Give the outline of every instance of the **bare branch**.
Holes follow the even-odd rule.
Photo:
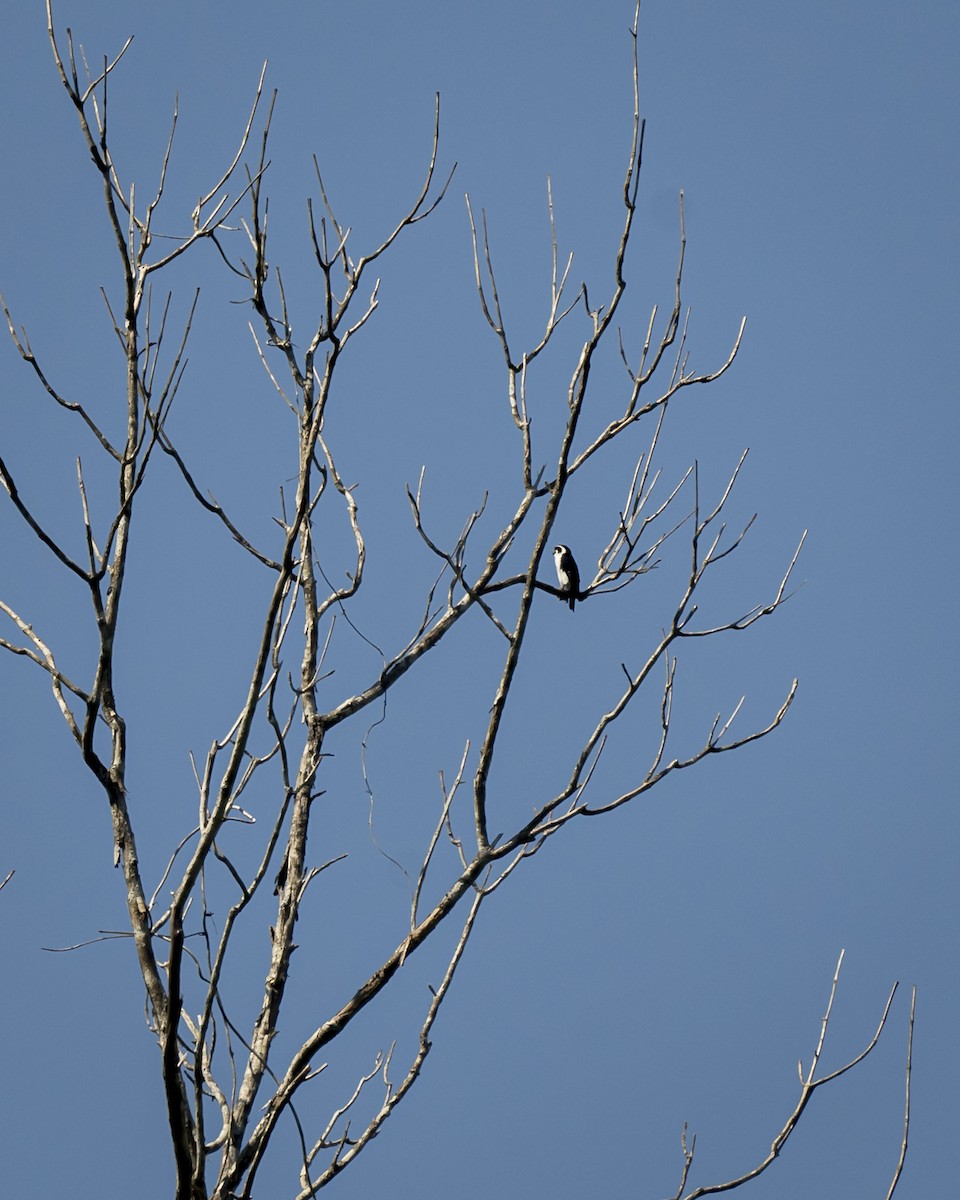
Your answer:
[[[119,461],[120,453],[111,443],[90,416],[82,404],[66,400],[51,384],[39,364],[32,350],[24,330],[18,334],[11,315],[2,294],[0,294],[0,306],[5,316],[11,337],[18,352],[26,363],[32,368],[44,389],[59,406],[67,410],[78,414],[104,449],[115,459]]]
[[[739,1187],[762,1174],[772,1164],[795,1129],[807,1105],[818,1088],[838,1078],[863,1060],[875,1047],[883,1030],[898,985],[894,984],[883,1011],[876,1033],[862,1052],[838,1069],[817,1079],[816,1072],[822,1053],[838,985],[844,954],[841,950],[832,982],[831,989],[818,1040],[808,1071],[804,1073],[801,1068],[801,1093],[797,1104],[780,1131],[773,1140],[770,1151],[762,1161],[745,1173],[724,1183],[699,1187],[687,1194],[684,1200],[697,1200],[703,1196],[732,1190]]]
[[[913,1037],[917,992],[916,985],[911,989],[911,1000],[909,1016],[907,1048],[905,1071],[905,1091],[903,1133],[899,1157],[887,1195],[886,1200],[891,1200],[899,1183],[907,1155],[911,1108],[911,1081]]]
[[[683,388],[720,379],[740,352],[742,324],[722,365],[698,374],[691,366],[692,321],[681,300],[686,241],[683,192],[679,204],[679,252],[665,321],[644,302],[638,331],[620,315],[635,255],[632,243],[646,127],[639,110],[638,3],[631,32],[633,104],[622,174],[614,182],[623,206],[600,297],[572,284],[573,253],[560,253],[552,179],[546,179],[550,254],[543,332],[520,354],[505,329],[508,277],[496,274],[488,213],[466,201],[479,306],[503,362],[508,436],[514,440],[513,478],[467,513],[458,534],[436,538],[425,503],[425,466],[406,494],[414,526],[403,535],[440,562],[426,570],[408,627],[376,627],[366,604],[384,530],[340,437],[341,362],[381,304],[379,281],[366,273],[405,233],[435,211],[453,179],[438,177],[440,102],[436,100],[429,157],[414,199],[389,216],[386,235],[363,254],[314,157],[319,200],[307,199],[303,260],[314,277],[305,302],[299,263],[274,264],[266,184],[276,92],[262,117],[263,71],[235,154],[188,214],[183,237],[156,232],[161,203],[168,200],[179,109],[177,100],[152,191],[124,179],[112,155],[115,98],[110,76],[130,45],[92,71],[69,33],[61,56],[47,0],[48,26],[55,62],[102,186],[104,211],[121,266],[121,286],[103,297],[123,361],[122,442],[114,446],[82,404],[66,400],[47,379],[4,305],[13,344],[57,406],[79,415],[99,445],[114,501],[100,524],[101,476],[88,456],[76,465],[84,548],[75,562],[25,503],[2,460],[0,476],[22,518],[63,567],[82,580],[92,608],[93,666],[85,689],[63,677],[46,643],[6,604],[1,608],[17,629],[0,646],[43,668],[86,766],[101,785],[112,822],[113,845],[156,1040],[175,1162],[177,1200],[247,1198],[284,1113],[294,1118],[302,1152],[298,1200],[309,1198],[362,1153],[421,1074],[437,1014],[459,966],[483,900],[576,818],[604,814],[645,794],[668,775],[766,736],[782,723],[797,691],[796,679],[776,713],[747,726],[744,699],[717,711],[700,742],[675,748],[674,704],[682,698],[676,653],[679,640],[744,630],[784,603],[803,537],[770,600],[729,621],[711,619],[702,586],[709,570],[743,545],[754,518],[728,529],[727,518],[745,451],[716,503],[702,509],[698,465],[663,466],[667,409]],[[157,856],[159,880],[148,899],[126,799],[127,725],[145,735],[114,685],[122,677],[121,600],[141,488],[156,475],[157,447],[172,461],[191,494],[269,574],[251,644],[238,650],[245,672],[223,735],[211,741],[202,765],[190,757],[198,794],[194,828],[172,831]],[[373,954],[362,978],[299,1030],[287,1024],[292,955],[316,931],[301,914],[308,888],[347,853],[321,796],[343,783],[325,764],[338,747],[326,735],[374,703],[379,709],[357,732],[374,844],[374,787],[366,753],[371,730],[397,713],[387,694],[474,611],[481,630],[492,624],[489,703],[481,698],[480,735],[464,735],[452,781],[440,771],[440,804],[396,861],[410,884],[391,952]],[[528,716],[515,691],[546,596],[572,598],[541,574],[572,478],[624,459],[608,450],[649,415],[640,451],[629,448],[620,508],[599,519],[597,571],[576,598],[594,600],[586,616],[620,620],[626,597],[607,603],[669,557],[679,564],[677,594],[654,621],[625,618],[630,640],[653,629],[616,672],[607,701],[588,716],[582,741],[559,747],[560,790],[535,792],[520,816],[498,800],[504,729]],[[244,288],[255,355],[287,409],[292,477],[282,484],[273,547],[256,548],[203,486],[203,461],[171,436],[171,409],[184,383],[197,291],[180,326],[170,292],[153,290],[152,279],[206,238]],[[420,1013],[417,1045],[404,1068],[394,1044],[358,1064],[326,1123],[301,1123],[298,1092],[325,1071],[324,1054],[449,919],[452,945],[442,980]],[[631,753],[629,776],[609,782],[614,729],[647,686],[658,709],[643,760]],[[831,1075],[817,1076],[840,965],[794,1124],[813,1091],[863,1061],[885,1024],[864,1052]],[[251,1002],[233,999],[231,962],[263,960]],[[610,350],[623,364],[615,406],[594,407]],[[681,1195],[695,1158],[683,1127]],[[307,849],[320,826],[323,859],[312,860]],[[774,1158],[794,1126],[788,1122],[770,1149]],[[248,200],[237,230],[225,223]],[[489,534],[486,523],[513,496]]]

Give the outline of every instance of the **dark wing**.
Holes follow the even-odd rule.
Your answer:
[[[569,606],[572,612],[575,606],[575,601],[580,592],[580,580],[578,568],[572,554],[568,551],[564,557],[565,561],[564,563],[568,578]]]

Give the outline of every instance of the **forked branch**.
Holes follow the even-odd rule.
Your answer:
[[[821,1076],[817,1075],[835,999],[845,951],[841,951],[835,971],[825,1013],[822,1019],[820,1033],[808,1069],[804,1071],[802,1063],[798,1063],[801,1089],[797,1105],[773,1140],[768,1154],[751,1169],[723,1183],[701,1186],[684,1195],[684,1189],[694,1156],[695,1140],[688,1150],[686,1144],[686,1124],[683,1136],[684,1165],[680,1185],[673,1200],[697,1200],[704,1196],[735,1190],[764,1173],[773,1163],[796,1128],[806,1108],[817,1089],[839,1078],[864,1060],[876,1046],[885,1027],[898,985],[894,983],[886,1002],[875,1033],[863,1050],[840,1067]],[[909,1077],[914,1007],[912,1003],[910,1015],[910,1040],[908,1044],[907,1075],[907,1087],[908,1099],[901,1159],[888,1194],[890,1200],[900,1176],[906,1143],[909,1118]]]

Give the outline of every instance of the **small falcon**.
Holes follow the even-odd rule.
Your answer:
[[[569,548],[564,545],[557,545],[553,551],[558,579],[562,593],[567,597],[570,609],[574,610],[576,600],[580,594],[580,580],[578,567]]]

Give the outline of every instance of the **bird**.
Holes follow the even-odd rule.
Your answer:
[[[576,600],[580,594],[580,580],[579,571],[575,560],[569,548],[564,545],[557,545],[553,551],[557,574],[562,594],[567,597],[570,610],[574,610]]]

